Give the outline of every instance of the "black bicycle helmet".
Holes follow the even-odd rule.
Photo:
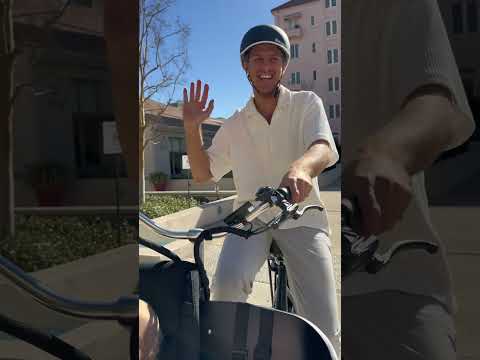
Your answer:
[[[281,49],[285,56],[287,66],[290,59],[290,43],[287,35],[284,30],[277,26],[273,25],[259,25],[254,27],[247,31],[243,38],[241,42],[240,52],[241,60],[243,61],[244,56],[249,49],[256,45],[266,43],[273,44],[277,46]]]

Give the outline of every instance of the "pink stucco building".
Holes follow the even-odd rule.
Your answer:
[[[340,141],[341,125],[341,61],[340,56],[341,0],[291,0],[280,5],[271,10],[275,23],[286,31],[290,39],[292,58],[283,81],[284,85],[293,90],[309,90],[313,91],[322,98],[332,131],[335,137]]]

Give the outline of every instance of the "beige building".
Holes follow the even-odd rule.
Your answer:
[[[291,44],[291,60],[284,78],[284,85],[293,90],[309,90],[313,91],[322,98],[332,131],[336,139],[340,141],[341,129],[341,60],[340,56],[341,6],[341,0],[291,0],[272,9],[275,24],[284,29],[289,37]]]
[[[148,180],[149,173],[162,172],[168,176],[167,191],[184,190],[188,188],[192,190],[214,190],[216,185],[212,182],[204,184],[198,184],[191,180],[191,173],[187,170],[183,169],[182,157],[186,155],[185,135],[184,131],[182,115],[182,107],[181,103],[175,103],[166,107],[162,104],[152,100],[148,100],[145,105],[145,120],[150,124],[148,132],[145,137],[151,139],[147,144],[144,154],[145,164],[146,190],[149,191],[153,190],[152,184]],[[202,125],[202,134],[205,147],[209,147],[214,136],[217,131],[223,123],[223,119],[208,118]],[[228,175],[220,180],[218,184],[220,190],[234,190],[233,179]]]
[[[35,167],[41,172],[43,185],[57,184],[56,190],[52,185],[45,192],[51,197],[62,197],[58,205],[79,206],[110,206],[116,203],[115,178],[120,189],[119,198],[121,205],[138,203],[138,194],[127,181],[124,161],[120,155],[105,154],[103,150],[103,124],[114,122],[110,77],[103,34],[103,0],[72,0],[63,14],[49,28],[43,25],[55,17],[63,2],[56,0],[35,1],[16,0],[13,13],[15,41],[19,53],[16,60],[14,77],[16,84],[28,84],[18,96],[14,108],[14,119],[15,127],[14,142],[15,194],[17,207],[39,205],[41,196],[31,184],[30,168]]]

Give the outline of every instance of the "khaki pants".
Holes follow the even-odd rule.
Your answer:
[[[434,360],[456,360],[455,341],[455,333],[453,316],[439,303],[435,299],[424,296],[408,294],[397,291],[383,291],[369,294],[342,297],[342,349],[345,360],[365,359],[374,360],[378,359],[403,360],[425,359]]]
[[[337,310],[336,290],[332,256],[330,248],[330,240],[326,234],[316,229],[305,227],[291,229],[273,230],[246,239],[230,234],[226,237],[221,253],[212,287],[213,291],[213,300],[226,301],[245,302],[251,293],[254,280],[256,275],[268,257],[272,236],[283,253],[287,269],[289,284],[295,303],[297,313],[314,323],[330,340],[338,353],[340,326]]]

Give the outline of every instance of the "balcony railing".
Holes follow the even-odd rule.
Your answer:
[[[303,88],[302,83],[291,82],[290,80],[286,82],[286,86],[291,90],[296,91],[303,90]]]
[[[301,27],[297,25],[295,28],[291,29],[287,29],[286,32],[288,36],[290,39],[294,38],[298,38],[303,36],[303,32]]]
[[[289,80],[284,80],[283,84],[288,88],[295,91],[302,90],[315,91],[316,87],[316,83],[313,81],[307,81],[303,80],[302,79],[300,83],[294,82],[292,82],[291,79],[287,79]]]

